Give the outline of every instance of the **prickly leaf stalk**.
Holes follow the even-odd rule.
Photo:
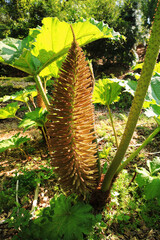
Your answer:
[[[47,125],[48,143],[49,150],[52,158],[53,166],[55,167],[60,179],[60,183],[63,189],[68,193],[75,192],[80,195],[87,196],[85,195],[96,188],[98,179],[98,171],[96,153],[97,153],[95,140],[94,125],[94,111],[92,103],[92,79],[90,70],[88,66],[81,48],[80,48],[75,40],[74,40],[60,71],[59,78],[55,81],[54,85],[53,98],[49,110],[48,121]]]
[[[132,137],[139,117],[143,104],[151,79],[156,62],[160,47],[160,1],[158,1],[157,8],[155,16],[153,25],[152,26],[152,30],[148,45],[147,51],[145,57],[140,79],[139,79],[131,109],[129,114],[128,119],[119,147],[113,160],[106,173],[102,186],[102,191],[107,191],[110,189],[113,179],[116,175],[116,172],[120,165],[123,159],[129,145],[130,141]]]

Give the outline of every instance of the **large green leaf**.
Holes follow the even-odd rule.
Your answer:
[[[0,153],[8,149],[18,148],[19,147],[24,143],[29,140],[31,140],[25,136],[26,137],[22,137],[18,136],[21,134],[19,133],[15,135],[8,139],[7,139],[0,141]]]
[[[51,72],[57,78],[58,71],[61,66],[63,60],[71,45],[73,38],[72,32],[69,23],[59,21],[58,18],[48,18],[44,18],[42,22],[43,24],[41,33],[37,37],[36,41],[34,44],[35,48],[33,48],[32,53],[35,56],[42,62],[42,66],[46,64],[50,63],[54,60],[55,62],[42,71],[41,75],[47,75]],[[99,27],[92,21],[89,20],[84,22],[79,22],[72,24],[76,39],[80,46],[87,44],[101,38],[113,38],[115,37],[111,34],[111,30],[107,32],[108,26],[106,25],[100,26],[101,23],[99,23]]]
[[[43,25],[41,29],[36,29],[30,30],[30,33],[28,37],[22,40],[9,38],[5,39],[0,42],[0,61],[4,62],[32,75],[41,72],[40,76],[52,75],[57,78],[58,71],[64,58],[67,53],[73,39],[71,28],[69,23],[59,21],[57,18],[53,18],[49,17],[42,20]],[[88,20],[83,22],[82,21],[72,24],[75,33],[76,39],[81,46],[101,38],[107,38],[118,39],[120,35],[109,28],[107,24],[95,22],[94,20]]]
[[[138,182],[139,187],[143,187],[144,185],[148,184],[149,179],[151,178],[150,174],[149,170],[148,172],[145,168],[141,168],[136,170],[138,174],[136,178],[137,184]]]
[[[99,30],[105,34],[106,38],[110,38],[115,40],[124,39],[125,41],[125,37],[118,32],[115,32],[114,29],[109,27],[107,23],[106,25],[103,21],[100,22],[92,18],[90,18],[86,21],[88,21],[99,28]],[[81,19],[81,21],[85,21],[87,20]]]
[[[4,108],[0,108],[0,119],[13,118],[14,118],[17,111],[19,107],[17,102],[14,102],[9,104],[5,107]]]
[[[54,206],[53,211],[54,209],[54,213],[51,217],[51,221],[47,223],[45,228],[47,229],[46,239],[55,239],[72,240],[76,240],[74,239],[80,240],[84,239],[82,234],[89,234],[92,229],[92,226],[96,223],[96,219],[94,215],[92,213],[92,208],[89,204],[85,204],[82,202],[78,202],[74,204],[73,203],[69,197],[68,198],[63,195],[60,195],[57,200],[55,200]]]
[[[114,102],[118,101],[119,99],[119,95],[121,91],[121,87],[118,83],[111,81],[113,80],[107,79],[100,79],[99,81],[95,83],[95,85],[93,95],[93,99],[94,103],[99,103],[103,105],[108,105],[108,106]]]
[[[160,105],[160,77],[155,75],[155,76],[152,77],[150,85],[147,93],[146,100],[150,100],[154,99],[156,103],[156,104]]]
[[[23,71],[30,74],[33,74],[40,65],[40,61],[34,56],[31,54],[32,44],[39,31],[40,30],[36,29],[30,31],[30,35],[22,40],[18,39],[11,38],[7,38],[1,41],[0,42],[0,61],[6,63]]]
[[[120,86],[124,88],[126,92],[130,93],[133,97],[135,92],[136,91],[137,83],[137,82],[133,80],[126,80],[116,79],[112,79],[112,81],[117,82]]]
[[[143,108],[148,108],[151,104],[157,105],[155,104],[160,105],[160,77],[157,73],[151,78],[151,82],[148,89],[143,106]],[[133,96],[134,96],[136,89],[137,85],[137,81],[131,80],[125,80],[117,79],[113,79],[113,81],[117,82],[120,86],[124,87],[126,92],[128,92]]]

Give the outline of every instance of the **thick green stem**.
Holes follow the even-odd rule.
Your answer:
[[[127,160],[120,165],[116,172],[116,175],[118,175],[126,166],[130,161],[136,157],[143,148],[147,145],[160,130],[160,126],[158,126],[154,131],[153,133],[149,135],[147,139],[143,142],[141,146],[128,157]]]
[[[107,105],[107,110],[108,108],[109,115],[111,122],[112,128],[114,133],[116,145],[116,146],[118,150],[118,141],[116,131],[115,129],[113,120],[111,111],[109,105]]]
[[[45,104],[47,110],[48,110],[48,106],[50,105],[49,101],[45,92],[40,78],[39,75],[35,75],[34,78],[36,82],[36,84],[42,97],[43,101]]]
[[[101,188],[104,192],[109,190],[112,183],[113,179],[120,164],[123,159],[130,142],[131,139],[138,120],[142,107],[150,82],[156,62],[157,57],[159,52],[160,44],[160,3],[157,7],[157,9],[154,22],[152,28],[152,30],[147,50],[141,75],[140,79],[139,79],[135,95],[129,115],[127,123],[119,147],[113,160],[106,174]]]

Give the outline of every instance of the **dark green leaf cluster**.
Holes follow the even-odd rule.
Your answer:
[[[11,188],[6,188],[6,190],[0,192],[0,213],[4,211],[4,212],[8,213],[14,206],[15,208],[15,188],[14,190]]]
[[[39,215],[39,217],[33,220],[30,220],[31,216],[27,210],[21,209],[17,217],[16,210],[12,215],[10,221],[10,226],[14,226],[17,229],[21,229],[17,235],[12,239],[17,239],[30,240],[28,239],[37,240],[79,240],[84,239],[84,235],[86,235],[90,233],[98,218],[92,214],[92,207],[88,204],[82,202],[78,202],[73,196],[68,197],[68,198],[63,195],[61,195],[57,198],[52,199],[50,203],[50,207],[44,209]]]

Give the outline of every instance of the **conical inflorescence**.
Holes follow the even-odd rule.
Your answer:
[[[97,152],[95,140],[94,123],[94,109],[92,103],[92,79],[90,70],[85,59],[84,53],[75,40],[74,40],[66,58],[62,65],[61,69],[59,73],[59,78],[54,82],[53,98],[49,110],[48,121],[47,125],[48,145],[52,160],[53,165],[60,179],[60,183],[65,192],[69,193],[69,194],[73,192],[84,196],[96,188],[98,180],[98,170],[96,154]]]

